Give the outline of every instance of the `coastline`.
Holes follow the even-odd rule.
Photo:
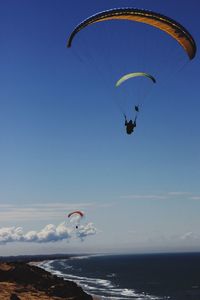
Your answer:
[[[0,300],[26,300],[34,300],[38,299],[43,300],[61,300],[65,299],[84,300],[100,300],[100,297],[92,296],[83,291],[83,289],[74,282],[72,281],[65,280],[52,274],[37,266],[35,264],[39,264],[39,262],[30,262],[0,262],[0,289],[1,293]]]
[[[27,263],[30,265],[35,266],[44,270],[44,268],[40,267],[41,264],[45,262],[49,262],[51,260],[45,260],[41,261],[31,261]],[[96,295],[90,294],[89,294],[92,298],[94,300],[102,300],[102,297]],[[51,274],[51,272],[46,270],[45,271]],[[76,282],[72,281],[73,282],[76,284],[77,284]],[[83,289],[82,286],[81,288]],[[65,281],[67,281],[66,279]]]

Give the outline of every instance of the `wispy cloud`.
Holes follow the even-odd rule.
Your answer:
[[[69,241],[72,237],[76,237],[82,241],[84,241],[87,236],[94,235],[97,233],[97,229],[95,228],[93,223],[84,224],[77,228],[71,227],[64,222],[56,226],[57,225],[49,224],[42,229],[38,231],[32,230],[26,233],[25,234],[22,227],[6,227],[0,228],[0,244],[5,244],[13,242],[24,242],[45,243],[62,241],[64,240]]]
[[[200,235],[199,233],[195,233],[191,231],[190,231],[183,233],[179,233],[167,236],[167,234],[165,237],[166,241],[171,242],[171,241],[176,242],[174,241],[179,242],[194,242],[199,241],[200,243]]]
[[[187,196],[192,194],[188,192],[175,191],[170,192],[166,193],[170,196]]]
[[[199,233],[197,232],[189,231],[187,232],[181,233],[181,232],[174,234],[167,234],[167,232],[163,233],[156,232],[150,236],[147,235],[149,234],[142,234],[142,241],[153,245],[159,244],[168,245],[177,245],[181,246],[188,245],[192,246],[193,244],[200,245],[200,231]],[[136,232],[135,235],[137,235]]]
[[[0,208],[7,209],[11,208],[14,206],[11,204],[1,204],[0,202]]]
[[[96,204],[93,202],[88,202],[78,203],[80,202],[74,203],[68,203],[60,202],[57,202],[53,203],[45,203],[41,204],[39,203],[32,206],[35,207],[39,207],[51,209],[56,209],[54,208],[58,209],[60,208],[62,209],[71,210],[75,207],[80,208],[84,208],[93,206]]]
[[[191,196],[190,199],[193,200],[200,200],[200,196]]]
[[[68,203],[70,204],[62,203],[50,203],[38,204],[15,206],[17,205],[0,205],[1,210],[0,211],[0,218],[1,222],[10,220],[15,221],[29,221],[33,220],[36,221],[43,220],[41,221],[53,219],[51,220],[60,219],[64,219],[70,211],[79,209],[80,210],[88,209],[94,207],[95,207],[95,203],[91,203],[87,202],[89,203]]]
[[[131,195],[127,195],[121,196],[121,198],[126,199],[134,199],[132,200],[137,199],[135,200],[140,199],[145,199],[143,200],[148,199],[152,200],[156,199],[154,200],[159,199],[165,199],[168,197],[164,195],[148,194],[133,194]]]
[[[193,194],[189,192],[181,191],[172,191],[170,192],[163,193],[145,194],[133,194],[120,196],[120,198],[124,199],[137,200],[165,200],[187,198],[187,199],[200,200],[200,196],[196,196]]]

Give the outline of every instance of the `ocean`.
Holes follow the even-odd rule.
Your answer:
[[[84,289],[88,294],[100,296],[103,300],[119,299],[155,300],[159,299],[182,300],[200,300],[200,253],[186,253],[177,254],[160,254],[126,255],[106,255],[76,256],[66,260],[61,259],[41,262],[39,266],[52,273],[65,279],[74,281]]]

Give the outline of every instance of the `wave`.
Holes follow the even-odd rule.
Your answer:
[[[71,274],[66,271],[73,270],[73,266],[67,263],[68,260],[53,260],[41,262],[38,266],[53,274],[66,280],[70,280],[75,282],[82,287],[85,292],[98,296],[105,300],[116,300],[114,299],[127,300],[133,299],[138,300],[157,300],[168,299],[159,297],[151,295],[144,293],[138,293],[133,289],[121,288],[112,283],[110,279],[111,279],[117,275],[113,273],[106,275],[107,279],[103,279],[94,277],[88,277]],[[73,259],[87,259],[94,255],[89,256],[83,256],[71,258],[70,257],[69,261]],[[61,269],[65,271],[65,272],[62,272]],[[56,261],[56,267],[54,265]],[[81,269],[78,270],[81,271]]]
[[[76,260],[89,259],[93,257],[101,257],[108,256],[108,254],[88,254],[90,255],[86,255],[74,256],[70,257],[69,260]]]

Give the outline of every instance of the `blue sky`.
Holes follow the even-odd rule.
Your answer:
[[[73,28],[84,19],[99,11],[115,7],[133,7],[150,9],[173,18],[185,26],[195,38],[198,49],[200,34],[198,14],[200,6],[197,0],[176,2],[172,0],[165,1],[145,0],[47,1],[13,1],[7,0],[0,3],[1,36],[0,59],[0,152],[0,228],[11,227],[22,227],[25,233],[31,230],[40,230],[50,223],[57,225],[66,220],[67,213],[74,209],[83,209],[86,214],[86,222],[92,222],[97,229],[97,233],[89,237],[83,242],[76,240],[51,243],[9,243],[0,246],[0,255],[6,254],[72,252],[116,252],[180,251],[199,250],[200,244],[199,220],[200,198],[199,180],[200,176],[200,150],[199,133],[200,123],[199,82],[200,74],[198,50],[195,59],[190,62],[182,48],[166,34],[142,24],[118,22],[94,25],[78,34],[71,49],[66,49],[66,41]],[[133,105],[143,89],[150,92],[147,98],[142,99],[141,109],[135,134],[131,136],[125,135],[124,122],[121,107],[130,116]],[[154,87],[150,82],[137,80],[138,87],[133,89],[132,83],[125,85],[119,90],[114,88],[114,84],[124,72],[145,70],[159,79]]]

